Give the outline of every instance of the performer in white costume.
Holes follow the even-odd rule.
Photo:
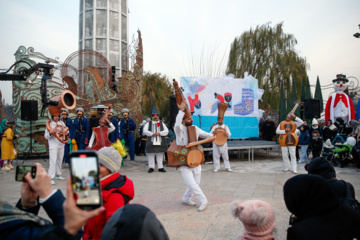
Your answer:
[[[61,177],[62,170],[61,172],[61,170],[64,153],[64,144],[59,141],[56,136],[50,135],[58,131],[56,128],[59,126],[66,128],[64,122],[60,121],[60,115],[52,115],[52,120],[50,124],[51,131],[49,132],[46,127],[44,137],[48,140],[49,150],[49,168],[48,173],[51,177],[51,184],[55,185],[55,183],[54,179],[58,179],[63,180],[66,178]]]
[[[182,201],[183,204],[194,206],[197,204],[191,200],[193,194],[197,200],[200,204],[198,211],[203,211],[206,207],[208,202],[206,197],[199,186],[201,178],[201,164],[196,167],[180,166],[180,170],[184,181],[186,182],[187,188],[183,196]],[[188,143],[188,137],[187,126],[192,126],[193,120],[191,116],[184,119],[185,111],[187,104],[184,98],[182,102],[178,107],[180,110],[177,115],[175,124],[174,129],[176,136],[176,145],[186,146]],[[197,127],[196,128],[196,137],[206,138],[212,137],[213,135],[204,131]]]
[[[225,142],[225,144],[219,146],[213,142],[212,144],[213,148],[213,158],[214,168],[214,172],[218,172],[220,168],[220,157],[222,156],[224,163],[225,167],[228,172],[232,172],[232,171],[229,160],[227,142]],[[215,135],[216,130],[217,128],[221,128],[225,129],[227,137],[231,137],[231,133],[227,125],[223,124],[223,119],[222,117],[218,117],[218,123],[211,129],[210,133]]]
[[[157,110],[154,105],[152,113],[152,121],[146,123],[143,128],[143,135],[147,136],[146,147],[146,151],[148,158],[148,162],[149,168],[148,173],[153,173],[155,166],[155,156],[157,163],[159,172],[166,172],[163,166],[164,153],[167,149],[166,137],[169,131],[165,124],[159,120],[159,114]]]

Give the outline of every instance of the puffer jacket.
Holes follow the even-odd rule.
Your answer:
[[[90,239],[95,240],[100,238],[103,229],[105,225],[115,211],[127,204],[133,199],[134,195],[134,186],[132,181],[118,172],[117,172],[101,181],[103,204],[106,210],[96,217],[89,220],[84,228],[83,240]]]
[[[304,131],[301,131],[300,129],[300,133],[298,145],[308,145],[308,144],[310,140],[310,136],[309,131],[308,132],[309,127],[305,125],[303,125]]]

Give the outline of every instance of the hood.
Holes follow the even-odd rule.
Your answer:
[[[117,210],[111,217],[105,226],[101,235],[101,239],[116,239],[139,240],[168,240],[169,238],[164,227],[153,212],[145,206],[137,204],[129,204]]]
[[[284,199],[287,209],[296,216],[297,216],[298,220],[305,219],[303,218],[324,214],[331,210],[339,207],[339,203],[337,197],[328,184],[325,179],[319,176],[310,174],[306,175],[302,174],[293,177],[287,180],[283,188],[284,195]]]
[[[334,148],[334,146],[332,144],[330,139],[327,139],[325,143],[324,142],[324,147],[329,148]]]
[[[325,158],[321,157],[316,157],[318,158],[313,159],[310,163],[305,166],[305,169],[309,172],[307,173],[312,174],[320,176],[326,179],[328,179],[336,177],[336,173],[335,170],[331,164]]]
[[[133,199],[134,197],[134,186],[132,181],[125,176],[119,174],[121,173],[117,172],[102,180],[101,181],[101,188],[104,190],[108,190],[116,188],[121,194],[128,196],[129,201]],[[106,198],[111,192],[106,191],[102,191],[103,197]]]
[[[338,122],[340,124],[344,124],[344,120],[341,118],[336,118],[336,122]]]

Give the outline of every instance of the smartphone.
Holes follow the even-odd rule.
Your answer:
[[[35,178],[36,172],[36,166],[32,165],[17,165],[16,168],[15,181],[21,181],[26,182],[25,177],[29,171],[31,174],[32,178]]]
[[[97,152],[88,150],[81,150],[72,152],[69,157],[70,161],[70,167],[71,181],[76,202],[77,206],[82,209],[88,210],[89,209],[95,209],[103,205],[102,202],[101,187],[100,182],[99,169]]]

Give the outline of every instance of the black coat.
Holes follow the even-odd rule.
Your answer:
[[[296,216],[296,219],[288,229],[287,236],[287,240],[317,240],[321,239],[332,240],[351,240],[355,238],[360,239],[360,216],[350,209],[340,204],[337,197],[323,178],[319,176],[309,174],[307,175],[298,175],[288,180],[284,186],[284,198],[286,206],[290,212]]]

